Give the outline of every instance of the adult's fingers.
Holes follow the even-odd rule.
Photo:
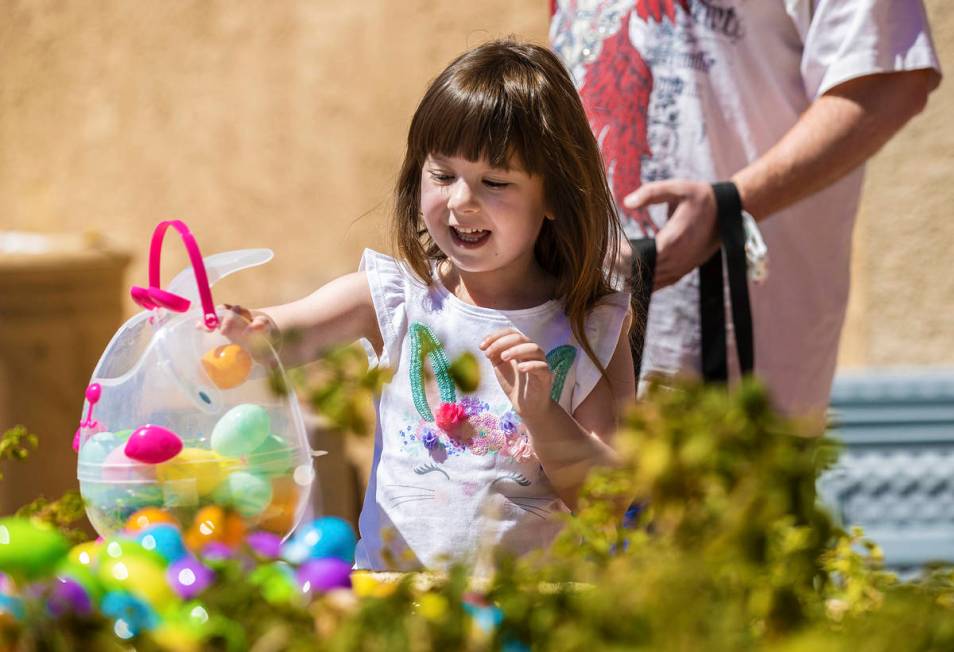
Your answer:
[[[643,185],[638,189],[624,198],[623,205],[631,209],[639,209],[650,205],[662,203],[675,203],[681,200],[685,195],[683,182],[674,180],[651,182]]]

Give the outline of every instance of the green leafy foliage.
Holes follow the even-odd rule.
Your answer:
[[[34,434],[30,433],[26,427],[22,425],[17,425],[5,431],[0,439],[0,460],[20,460],[24,459],[28,456],[31,449],[36,449],[38,442],[38,437]],[[0,472],[0,480],[4,477]]]
[[[882,568],[880,550],[858,530],[841,531],[815,499],[815,477],[834,460],[838,448],[831,441],[803,437],[796,425],[775,414],[762,387],[750,381],[732,392],[694,385],[652,391],[648,400],[628,411],[615,441],[622,460],[620,466],[591,474],[575,514],[567,516],[564,530],[551,548],[519,559],[499,556],[476,572],[460,565],[443,574],[353,575],[354,591],[332,591],[308,603],[280,583],[281,573],[261,565],[250,571],[238,561],[222,561],[216,568],[218,581],[200,597],[210,617],[197,636],[197,649],[226,650],[583,650],[776,650],[780,652],[934,650],[954,649],[954,571],[949,567],[931,568],[914,581],[903,581]],[[370,432],[368,403],[387,378],[385,371],[368,370],[361,350],[343,348],[295,379],[307,400],[342,429],[355,435]],[[7,643],[51,641],[44,649],[69,649],[60,643],[108,639],[110,623],[100,619],[45,621],[1,622]],[[69,500],[57,506],[34,504],[31,512],[61,526],[76,505]],[[171,649],[158,630],[131,642],[138,650]],[[627,528],[620,515],[633,500],[643,508]]]

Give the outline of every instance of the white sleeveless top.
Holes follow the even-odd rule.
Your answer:
[[[571,414],[592,391],[601,374],[576,342],[560,303],[553,300],[536,307],[519,310],[497,310],[466,304],[436,281],[429,288],[393,258],[366,249],[360,267],[367,273],[384,347],[379,359],[365,340],[372,363],[391,368],[394,374],[376,402],[377,422],[372,470],[359,522],[360,538],[356,551],[356,568],[379,570],[405,570],[446,567],[452,561],[472,561],[478,550],[492,545],[517,555],[549,545],[562,525],[555,514],[566,511],[533,452],[525,429],[498,383],[491,364],[477,346],[485,337],[502,328],[515,327],[543,347],[555,376],[553,396]],[[615,293],[606,297],[589,315],[585,328],[589,343],[604,367],[613,356],[629,306],[628,294]],[[473,353],[479,365],[480,383],[473,394],[461,394],[448,374],[448,365],[467,351]]]

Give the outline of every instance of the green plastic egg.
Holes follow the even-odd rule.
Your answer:
[[[228,457],[238,457],[251,453],[260,446],[270,436],[271,426],[269,414],[263,407],[253,404],[241,404],[231,409],[222,416],[214,427],[211,436],[211,447],[219,454]]]
[[[261,514],[270,503],[273,495],[271,483],[268,479],[260,475],[243,471],[230,473],[213,494],[213,498],[221,505],[230,506],[243,517],[250,518]]]
[[[69,552],[69,545],[66,539],[53,527],[39,521],[17,517],[0,519],[0,570],[16,577],[24,577],[30,579],[51,574],[57,564]]]
[[[248,456],[248,462],[250,470],[269,477],[287,475],[295,465],[294,452],[285,440],[272,433],[265,441]]]

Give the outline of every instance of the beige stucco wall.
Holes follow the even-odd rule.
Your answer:
[[[176,216],[188,222],[207,253],[233,248],[270,247],[277,256],[268,267],[224,280],[216,299],[254,305],[289,300],[311,290],[334,275],[355,269],[363,246],[382,247],[385,210],[410,116],[425,86],[455,54],[487,38],[512,33],[541,41],[546,40],[547,0],[458,2],[367,0],[352,3],[314,0],[283,2],[189,1],[1,2],[0,17],[0,228],[102,231],[134,254],[129,283],[145,280],[144,253],[153,224]],[[170,246],[169,272],[185,263],[180,246]]]
[[[247,272],[222,282],[216,299],[255,305],[288,300],[355,266],[363,246],[381,247],[388,199],[409,116],[426,83],[457,52],[490,36],[512,33],[544,41],[548,0],[457,2],[370,0],[348,3],[319,0],[237,2],[233,0],[56,2],[0,0],[0,228],[103,232],[135,256],[127,283],[145,280],[144,252],[150,229],[159,220],[176,216],[191,224],[206,252],[265,245],[277,253],[269,268]],[[954,84],[947,83],[933,96],[928,109],[871,163],[857,234],[854,290],[841,359],[845,365],[953,363],[954,277],[947,272],[954,243],[954,224],[950,211],[954,194],[954,130],[948,121],[954,106]],[[937,44],[949,72],[954,69],[954,12],[946,0],[927,0]],[[180,247],[173,245],[167,259],[168,272],[185,264]]]
[[[912,121],[870,162],[855,234],[852,295],[842,342],[841,361],[842,367],[906,365],[954,365],[954,238],[954,80],[954,7],[949,0],[926,0],[934,38],[946,78],[930,98],[926,111]]]

